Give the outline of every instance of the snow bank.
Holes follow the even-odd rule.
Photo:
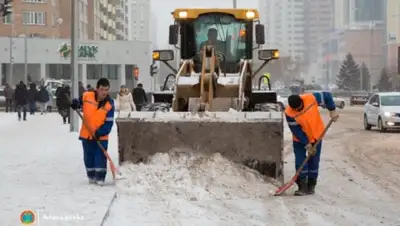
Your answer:
[[[231,162],[223,157],[218,153],[208,156],[201,156],[197,153],[181,150],[174,150],[167,153],[158,153],[151,157],[147,163],[133,164],[127,164],[121,167],[120,171],[128,178],[118,182],[117,187],[119,193],[137,196],[154,201],[164,201],[169,200],[174,197],[178,199],[185,199],[189,201],[243,199],[261,199],[269,195],[269,191],[273,190],[275,186],[265,182],[263,177],[257,172],[246,167]]]

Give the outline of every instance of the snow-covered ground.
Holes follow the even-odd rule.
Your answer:
[[[197,225],[202,226],[285,225],[343,225],[350,226],[379,225],[400,226],[400,165],[400,152],[397,147],[398,133],[383,134],[362,131],[361,111],[357,107],[343,110],[341,121],[335,124],[325,140],[321,165],[321,175],[316,195],[303,197],[284,196],[276,197],[268,193],[275,187],[263,181],[257,173],[240,166],[233,164],[217,154],[208,157],[191,154],[183,154],[177,149],[171,155],[159,154],[152,157],[152,164],[124,166],[121,171],[127,178],[118,182],[115,186],[99,187],[87,184],[82,158],[82,151],[76,133],[68,133],[69,125],[62,125],[59,116],[55,114],[30,116],[26,122],[17,122],[15,114],[0,113],[0,143],[2,147],[0,154],[0,168],[3,174],[0,180],[0,225],[11,226],[20,225],[20,215],[22,211],[30,209],[34,211],[40,226],[68,225],[89,226],[95,225],[116,226],[126,225],[153,226]],[[284,148],[287,155],[285,172],[287,179],[293,175],[293,157],[288,140]],[[116,130],[111,138],[110,154],[117,160]]]

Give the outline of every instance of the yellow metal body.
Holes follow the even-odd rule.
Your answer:
[[[190,8],[180,8],[175,10],[172,14],[174,19],[176,20],[195,19],[199,17],[199,16],[203,14],[214,13],[223,13],[233,15],[236,19],[241,20],[259,20],[259,14],[258,10],[254,9],[220,9],[216,8],[210,9]]]

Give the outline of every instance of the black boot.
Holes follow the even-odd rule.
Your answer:
[[[308,182],[307,186],[308,184],[307,194],[315,194],[315,186],[316,188],[317,179],[315,178],[310,178],[309,177]]]
[[[299,190],[295,191],[294,195],[297,196],[302,196],[307,195],[308,188],[307,185],[307,179],[305,178],[300,178],[296,180],[296,184],[298,185],[298,189]]]

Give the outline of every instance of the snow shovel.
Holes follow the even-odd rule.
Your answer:
[[[311,155],[308,155],[299,168],[296,172],[296,173],[289,182],[280,187],[276,190],[274,195],[277,196],[281,195],[284,192],[288,189],[294,184],[301,172],[305,165],[311,157]],[[325,135],[327,131],[333,123],[333,120],[330,120],[328,124],[325,128],[323,132],[314,145],[313,148],[316,148],[319,144]]]
[[[74,111],[78,114],[78,116],[81,118],[82,122],[88,130],[92,137],[96,140],[97,144],[102,151],[105,156],[109,162],[110,163],[110,167],[112,174],[114,182],[117,180],[121,180],[124,179],[124,178],[115,166],[115,165],[112,160],[108,153],[97,137],[95,137],[95,135],[91,128],[87,123],[80,111],[78,109]],[[118,175],[119,177],[117,178],[116,176]]]

